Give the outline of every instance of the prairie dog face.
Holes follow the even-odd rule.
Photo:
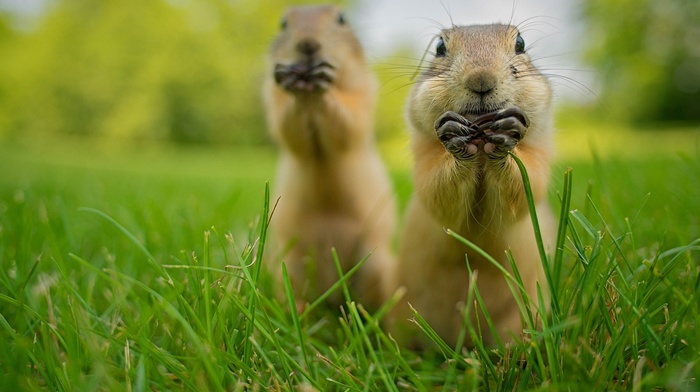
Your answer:
[[[364,69],[364,56],[361,44],[353,32],[339,7],[332,5],[302,6],[288,9],[281,23],[281,30],[272,45],[271,57],[276,83],[292,93],[314,92],[323,91],[336,83],[343,83],[342,77],[346,70],[354,67]]]
[[[489,25],[459,26],[443,30],[434,43],[434,57],[413,88],[408,103],[408,120],[418,132],[434,133],[434,124],[437,118],[447,111],[453,111],[473,120],[480,115],[513,106],[520,107],[529,117],[534,128],[538,128],[539,124],[550,121],[551,89],[548,81],[531,63],[525,51],[525,43],[519,32],[514,26],[498,24]]]

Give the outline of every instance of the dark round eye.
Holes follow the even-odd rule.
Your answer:
[[[337,20],[337,23],[341,25],[345,25],[346,23],[346,21],[344,13],[339,13]]]
[[[442,37],[440,37],[436,45],[435,51],[435,56],[438,57],[445,57],[447,53],[447,48],[445,43]]]
[[[515,45],[515,53],[518,54],[523,54],[525,51],[525,41],[519,33],[516,38]]]
[[[287,25],[287,17],[285,17],[281,20],[280,24],[280,28],[282,29],[286,29]]]

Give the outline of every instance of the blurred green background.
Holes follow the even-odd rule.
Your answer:
[[[609,110],[606,114],[615,119],[640,123],[667,121],[676,122],[690,122],[697,126],[700,119],[700,2],[696,0],[642,0],[638,1],[620,0],[583,0],[583,15],[589,27],[586,36],[586,58],[600,75],[602,84],[601,97]]]
[[[206,0],[202,1],[76,0],[46,1],[38,14],[20,19],[20,15],[6,11],[0,22],[0,124],[0,135],[4,138],[38,138],[50,135],[106,136],[127,139],[144,139],[191,143],[225,142],[260,143],[266,139],[258,95],[264,52],[278,25],[278,11],[287,1],[244,1]]]
[[[265,53],[278,28],[278,21],[284,7],[297,2],[281,0],[149,0],[33,0],[35,10],[28,13],[19,0],[0,8],[0,141],[70,135],[109,137],[124,140],[153,140],[183,143],[230,143],[256,145],[268,143],[259,94]],[[586,106],[585,116],[604,117],[637,125],[664,121],[697,126],[700,116],[700,2],[693,0],[660,0],[622,1],[587,0],[567,3],[582,20],[586,34],[573,51],[596,76],[596,86],[579,81],[580,102],[573,100],[573,106]],[[413,70],[422,54],[409,46],[410,38],[392,47],[393,52],[372,57],[383,85],[378,118],[379,138],[403,137],[401,110]],[[343,5],[352,10],[359,4],[347,1]],[[449,15],[457,23],[461,15]],[[363,31],[365,41],[372,32]],[[435,22],[419,21],[426,26]],[[566,108],[572,110],[570,99]]]

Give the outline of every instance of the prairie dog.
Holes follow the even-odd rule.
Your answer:
[[[392,331],[399,341],[421,346],[419,329],[406,320],[412,317],[407,304],[411,304],[448,344],[455,345],[463,319],[462,310],[470,305],[473,326],[481,329],[487,345],[495,341],[480,313],[481,326],[476,326],[474,304],[465,304],[470,282],[466,261],[478,272],[477,286],[500,336],[505,339],[522,332],[522,324],[517,305],[502,273],[480,256],[445,233],[445,229],[450,229],[473,242],[510,270],[505,251],[511,250],[529,295],[536,300],[536,281],[548,292],[528,211],[521,175],[515,162],[507,153],[512,150],[525,164],[529,175],[544,239],[550,243],[555,229],[554,218],[547,205],[546,198],[552,151],[553,116],[549,81],[530,63],[523,39],[515,26],[493,24],[470,26],[458,26],[443,30],[436,40],[434,57],[419,77],[408,98],[406,117],[412,140],[415,193],[407,208],[398,261],[393,278],[393,288],[405,287],[406,295],[393,311]],[[485,132],[474,126],[487,117],[490,122]]]
[[[331,5],[289,8],[283,19],[281,30],[272,45],[269,57],[270,68],[264,83],[264,98],[270,133],[281,151],[275,189],[280,201],[272,218],[271,233],[279,254],[275,267],[279,275],[281,258],[286,264],[297,300],[312,300],[330,288],[339,278],[330,250],[334,247],[345,272],[371,253],[370,257],[350,282],[356,298],[371,308],[379,307],[384,297],[385,283],[381,278],[394,262],[390,247],[396,218],[392,187],[374,142],[374,111],[377,82],[365,60],[362,47],[339,8]]]

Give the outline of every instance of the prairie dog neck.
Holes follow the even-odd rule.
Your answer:
[[[552,129],[551,88],[546,78],[532,65],[529,57],[519,46],[525,44],[515,26],[498,24],[458,26],[442,31],[435,46],[435,56],[412,90],[407,104],[407,120],[413,132],[434,139],[434,121],[446,111],[454,111],[473,121],[478,115],[512,106],[518,106],[528,115],[531,122],[530,130],[521,143],[536,143],[540,145],[550,143],[550,134]]]

